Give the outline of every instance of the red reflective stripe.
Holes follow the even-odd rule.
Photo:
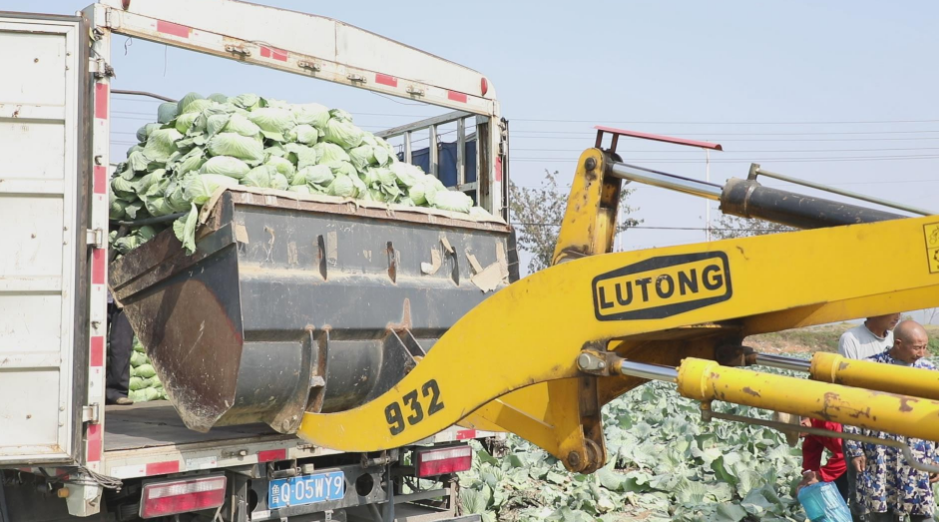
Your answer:
[[[278,450],[271,450],[258,452],[258,462],[267,462],[286,459],[286,449],[280,449]]]
[[[476,430],[461,430],[457,432],[456,437],[457,440],[461,440],[472,439],[476,437]]]
[[[496,169],[495,178],[496,182],[502,182],[503,178],[502,158],[497,156],[496,160],[496,164],[495,169]]]
[[[149,476],[179,472],[180,466],[179,461],[163,461],[165,462],[150,463],[146,465],[145,474]]]
[[[287,52],[279,49],[261,46],[261,56],[265,58],[272,58],[276,60],[283,61],[287,61],[288,57]]]
[[[90,367],[100,367],[104,366],[104,360],[105,344],[103,336],[93,336],[91,340]]]
[[[393,87],[397,87],[397,78],[384,74],[376,73],[375,78],[376,83],[385,85]]]
[[[97,83],[95,87],[95,118],[102,119],[108,119],[109,86],[105,83]]]
[[[157,31],[163,33],[183,38],[187,38],[190,36],[191,28],[165,21],[157,21]]]
[[[467,103],[467,95],[465,94],[452,91],[448,91],[448,98],[449,100],[463,103]]]
[[[101,424],[89,424],[87,431],[88,448],[87,451],[87,461],[94,461],[96,462],[101,460],[102,444]]]
[[[94,166],[94,194],[107,194],[107,171],[106,167],[102,166]]]
[[[93,249],[92,268],[92,284],[105,284],[105,270],[106,266],[105,261],[106,249]]]

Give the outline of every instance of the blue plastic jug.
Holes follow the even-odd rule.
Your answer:
[[[820,482],[803,488],[798,492],[798,499],[805,511],[807,518],[814,522],[852,522],[851,514],[849,509],[837,488],[832,482]]]

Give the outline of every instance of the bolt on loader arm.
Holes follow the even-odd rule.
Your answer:
[[[606,461],[599,408],[614,398],[654,377],[677,381],[681,394],[701,401],[723,400],[912,436],[935,438],[939,425],[926,419],[939,418],[939,402],[901,395],[885,395],[834,384],[820,383],[726,367],[744,363],[740,345],[745,336],[887,313],[939,306],[939,263],[930,260],[929,231],[939,225],[939,217],[910,218],[841,205],[832,223],[820,209],[833,202],[814,200],[816,207],[773,208],[773,220],[785,221],[791,211],[800,225],[822,229],[610,254],[624,168],[614,152],[588,148],[579,159],[553,265],[498,292],[459,320],[404,379],[382,396],[355,409],[329,414],[306,413],[298,434],[314,444],[345,451],[378,451],[415,443],[455,423],[508,430],[546,449],[573,471],[592,472]],[[869,256],[869,245],[875,242],[891,256]],[[750,200],[747,212],[758,212]]]

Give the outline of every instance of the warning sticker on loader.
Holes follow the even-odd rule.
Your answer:
[[[731,276],[727,255],[721,251],[703,253],[656,257],[597,276],[592,283],[596,319],[601,321],[622,320],[659,319],[722,302],[732,298]]]
[[[930,224],[924,225],[924,232],[927,256],[930,273],[939,273],[939,223]]]

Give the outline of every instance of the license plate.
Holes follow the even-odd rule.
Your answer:
[[[344,471],[336,471],[285,479],[274,479],[269,484],[269,509],[275,509],[341,499],[344,497],[345,487]]]

